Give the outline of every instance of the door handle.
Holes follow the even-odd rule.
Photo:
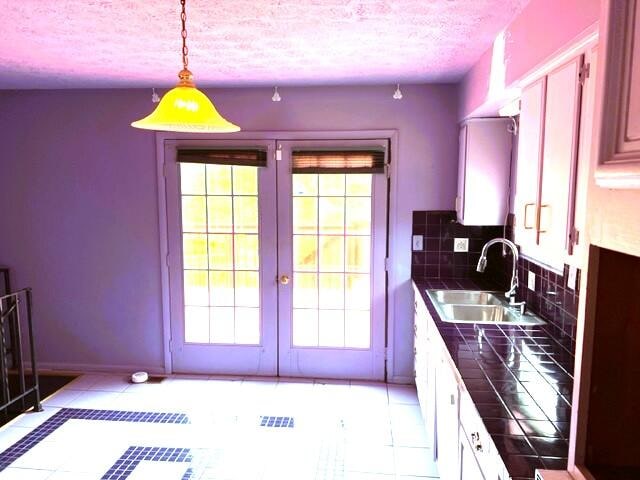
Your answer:
[[[528,220],[528,215],[529,207],[535,207],[535,203],[526,203],[524,207],[524,229],[532,229],[535,227],[533,226],[529,226],[528,223],[527,218]]]
[[[289,276],[285,275],[281,275],[279,279],[280,284],[285,285],[287,285],[288,284],[290,280]]]
[[[540,220],[539,233],[547,233],[547,226],[550,225],[551,221],[551,206],[546,204],[540,206]],[[546,220],[544,229],[542,229],[543,217],[543,213],[544,209],[548,209],[547,212],[549,212],[548,215],[544,216]]]

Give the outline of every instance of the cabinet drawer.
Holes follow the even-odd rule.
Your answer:
[[[498,478],[500,464],[499,455],[490,436],[487,431],[481,418],[476,409],[470,396],[466,390],[461,389],[460,398],[460,418],[461,434],[465,434],[485,477],[489,479]]]

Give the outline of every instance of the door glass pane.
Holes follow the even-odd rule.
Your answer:
[[[319,177],[319,196],[338,196],[343,197],[345,194],[345,174],[320,174]]]
[[[294,271],[317,271],[317,256],[318,258],[317,245],[318,237],[310,235],[294,235],[293,240],[293,265]]]
[[[252,307],[259,307],[259,276],[257,271],[235,271],[235,303],[237,306]]]
[[[229,234],[215,234],[208,236],[209,240],[208,246],[209,250],[209,269],[225,269],[229,270],[233,269],[233,235]]]
[[[293,283],[293,308],[292,337],[293,345],[299,347],[370,348],[371,317],[370,312],[371,253],[372,213],[371,208],[372,174],[293,174]]]
[[[344,205],[345,207],[344,197],[321,197],[319,200],[319,234],[343,234],[345,226],[344,223]]]
[[[209,165],[180,163],[181,190],[185,317],[185,342],[192,343],[246,344],[260,344],[260,275],[258,207],[258,168],[221,165]]]
[[[186,305],[197,306],[209,306],[209,291],[207,271],[205,270],[200,271],[196,270],[184,270],[184,300]]]
[[[371,197],[371,190],[372,184],[370,174],[350,174],[346,176],[346,196],[358,196]]]
[[[345,347],[344,330],[344,310],[319,310],[319,345],[327,347]]]
[[[209,271],[209,305],[214,306],[234,306],[234,279],[232,271]]]
[[[185,306],[185,341],[195,343],[209,343],[209,308],[205,307]]]
[[[292,189],[294,197],[301,196],[309,196],[316,197],[318,193],[318,174],[294,174],[292,182]]]
[[[184,163],[180,165],[180,172],[181,194],[184,195],[206,195],[205,178],[205,166],[201,164],[188,164]]]
[[[318,224],[318,214],[317,210],[318,206],[318,201],[316,197],[295,197],[293,200],[293,216],[294,234],[317,234]]]
[[[206,270],[208,262],[207,257],[207,239],[206,235],[192,234],[185,234],[183,236],[183,263],[185,269],[201,269]]]
[[[293,290],[293,308],[318,308],[318,273],[307,273],[297,272],[294,274],[293,283],[295,287]]]
[[[207,213],[206,196],[182,196],[182,226],[183,232],[206,232],[207,222]]]
[[[232,208],[232,196],[209,196],[207,199],[207,211],[208,231],[212,233],[233,233]]]
[[[258,233],[258,200],[257,196],[244,196],[240,197],[236,196],[233,200],[233,221],[234,231],[237,233]]]
[[[318,310],[314,309],[301,309],[293,308],[293,344],[297,346],[314,347],[318,347]]]
[[[232,173],[232,166],[228,165],[207,165],[206,168],[207,195],[232,195],[232,183],[231,179]],[[180,164],[183,165],[190,165],[188,164]]]
[[[335,272],[344,271],[344,236],[326,236],[324,235],[319,237],[320,262],[320,271],[331,272]]]

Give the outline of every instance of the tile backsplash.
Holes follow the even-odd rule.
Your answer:
[[[427,278],[473,278],[482,247],[490,239],[503,236],[503,228],[492,226],[464,226],[456,222],[456,211],[413,211],[413,220],[412,235],[423,235],[423,251],[412,251],[412,275]],[[468,238],[468,252],[454,252],[454,242],[456,238]]]
[[[456,278],[488,281],[500,290],[507,290],[510,282],[512,265],[511,256],[508,252],[505,257],[500,246],[494,246],[489,250],[487,267],[484,274],[476,273],[476,266],[483,245],[492,238],[503,237],[513,240],[512,217],[509,218],[506,229],[501,226],[464,226],[456,222],[456,211],[413,211],[412,235],[423,235],[423,251],[412,251],[412,276],[417,278],[436,279]],[[548,327],[554,338],[563,344],[571,353],[575,352],[576,327],[579,296],[580,270],[577,270],[575,290],[568,288],[568,274],[569,268],[566,264],[561,274],[526,258],[520,257],[518,264],[519,289],[517,298],[525,300],[528,308],[548,322]],[[469,238],[469,251],[462,253],[454,252],[454,238]],[[527,287],[528,272],[533,272],[536,277],[535,291]]]

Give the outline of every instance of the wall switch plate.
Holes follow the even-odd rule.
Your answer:
[[[412,238],[412,247],[413,251],[421,251],[424,249],[423,246],[423,235],[413,235]]]
[[[536,281],[536,276],[532,271],[528,271],[528,289],[535,291]]]
[[[568,272],[567,283],[567,287],[572,290],[576,291],[577,272],[577,268],[574,266],[569,266]]]
[[[454,241],[454,252],[468,252],[469,248],[469,239],[467,238],[455,238]]]

